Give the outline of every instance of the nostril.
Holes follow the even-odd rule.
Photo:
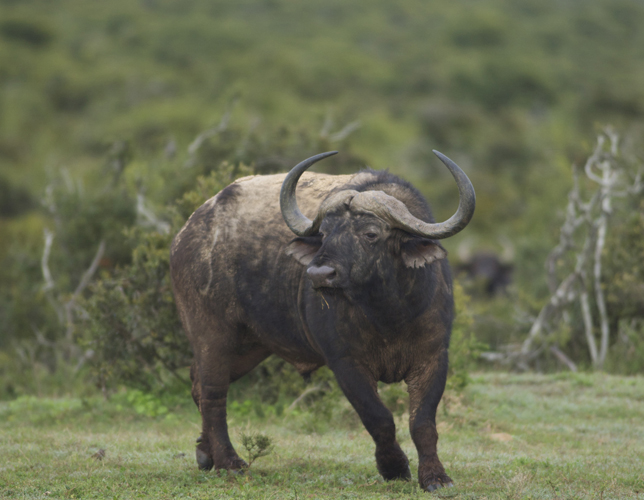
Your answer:
[[[312,266],[307,269],[307,274],[312,277],[322,277],[326,278],[336,274],[336,270],[328,266]]]
[[[328,284],[329,281],[335,277],[336,273],[335,269],[331,267],[327,266],[312,266],[307,269],[307,273],[309,277],[312,281],[314,285]]]

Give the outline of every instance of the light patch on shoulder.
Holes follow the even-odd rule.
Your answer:
[[[243,182],[253,179],[257,177],[262,177],[259,175],[250,175],[248,176],[242,177],[237,179],[234,181],[232,182],[237,184]]]
[[[360,184],[368,181],[373,179],[377,177],[374,173],[370,172],[360,172],[350,177],[349,182],[352,184]]]

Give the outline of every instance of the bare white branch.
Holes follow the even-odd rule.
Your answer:
[[[66,339],[70,344],[73,340],[74,324],[73,312],[77,305],[77,300],[79,296],[87,286],[98,268],[101,259],[102,259],[105,249],[105,241],[102,240],[90,265],[83,275],[76,289],[68,301],[64,304],[66,329]]]
[[[596,361],[597,368],[601,369],[604,363],[607,354],[609,335],[609,326],[605,300],[601,285],[602,269],[602,262],[601,258],[606,239],[606,235],[609,215],[612,213],[611,196],[611,191],[616,178],[612,173],[610,168],[603,169],[604,175],[604,182],[601,188],[603,197],[601,207],[601,213],[596,223],[598,227],[595,248],[593,272],[594,276],[594,284],[597,308],[600,316],[601,340],[599,356]]]
[[[48,291],[54,288],[55,285],[48,265],[49,258],[54,237],[54,233],[45,227],[44,231],[45,245],[41,261],[41,266],[43,277],[45,282],[42,288],[43,291]]]
[[[207,130],[198,135],[188,147],[188,154],[191,156],[184,166],[186,167],[190,167],[194,165],[194,157],[205,141],[210,138],[224,131],[228,128],[229,123],[236,100],[233,100],[227,108],[218,125]]]
[[[97,251],[91,263],[89,268],[87,269],[73,294],[72,299],[76,299],[76,298],[86,287],[89,283],[95,273],[104,254],[105,250],[105,242],[103,239],[99,244]]]
[[[153,211],[146,206],[143,194],[139,193],[137,196],[137,213],[140,223],[145,226],[153,226],[160,234],[168,234],[170,230],[170,224],[158,218]]]
[[[586,338],[593,365],[597,364],[597,357],[598,359],[596,342],[594,337],[593,328],[593,324],[588,293],[584,290],[580,296],[580,301]]]
[[[38,344],[48,347],[56,347],[56,342],[53,342],[46,339],[41,331],[33,325],[31,325],[33,331],[36,337],[36,340]]]
[[[291,404],[288,409],[291,410],[295,409],[300,402],[308,395],[313,393],[318,392],[324,391],[324,387],[321,385],[315,385],[317,386],[310,387],[303,391],[303,393],[294,400]]]
[[[339,131],[330,135],[329,136],[329,141],[334,142],[341,141],[347,137],[361,126],[361,122],[358,120],[348,124]]]
[[[322,128],[319,133],[320,138],[328,138],[329,135],[334,124],[334,121],[332,117],[332,113],[329,108],[326,113],[324,122]]]
[[[567,366],[572,372],[577,372],[577,367],[575,363],[569,358],[556,346],[552,345],[550,348],[550,352],[561,362]]]

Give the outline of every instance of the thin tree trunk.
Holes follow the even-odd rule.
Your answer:
[[[606,237],[607,225],[607,218],[611,211],[611,200],[607,192],[607,196],[602,201],[602,215],[599,221],[598,233],[595,250],[594,263],[594,284],[597,306],[600,317],[601,339],[599,357],[598,356],[596,367],[601,370],[605,361],[607,355],[609,336],[609,324],[605,300],[601,284],[601,276],[602,270],[601,259]],[[605,170],[605,177],[610,174],[608,170]]]
[[[585,334],[590,353],[593,366],[597,365],[597,356],[598,358],[596,342],[593,333],[593,325],[589,302],[588,292],[584,290],[580,296],[580,300],[585,330]]]

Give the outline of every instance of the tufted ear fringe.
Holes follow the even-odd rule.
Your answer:
[[[411,268],[419,268],[428,265],[437,260],[443,259],[447,257],[447,251],[438,243],[428,239],[422,238],[414,238],[402,243],[401,256],[405,265]]]
[[[299,237],[290,242],[287,246],[285,252],[286,254],[291,256],[300,263],[306,266],[308,266],[315,256],[322,244],[321,237]]]

